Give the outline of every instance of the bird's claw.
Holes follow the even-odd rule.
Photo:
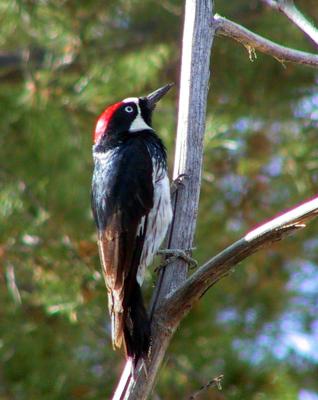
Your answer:
[[[171,194],[173,194],[181,187],[185,187],[185,180],[190,178],[191,177],[187,174],[183,173],[179,175],[178,176],[178,177],[173,180],[171,184]]]
[[[180,259],[184,260],[189,266],[191,270],[198,267],[198,262],[194,259],[191,257],[192,251],[196,248],[192,248],[190,249],[185,250],[177,249],[162,249],[157,252],[157,255],[166,256],[166,258],[155,270],[155,272],[158,272],[163,268],[180,258]]]

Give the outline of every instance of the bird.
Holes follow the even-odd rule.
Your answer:
[[[112,343],[114,349],[124,347],[125,355],[136,366],[139,359],[145,360],[149,355],[151,344],[151,329],[141,290],[146,269],[152,262],[154,257],[163,241],[172,218],[172,211],[170,193],[170,186],[167,169],[167,159],[166,148],[152,126],[152,115],[157,103],[171,88],[174,84],[166,84],[148,95],[140,97],[129,97],[106,108],[98,118],[93,136],[93,155],[94,167],[92,180],[91,203],[93,215],[97,229],[97,240],[99,255],[108,296],[108,306],[111,322]]]

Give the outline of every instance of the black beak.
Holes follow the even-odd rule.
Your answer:
[[[147,102],[147,105],[150,110],[152,110],[155,108],[156,104],[174,85],[174,83],[169,83],[162,87],[149,94],[149,95],[144,98]]]

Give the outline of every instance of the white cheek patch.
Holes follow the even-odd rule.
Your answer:
[[[153,130],[144,120],[141,115],[141,111],[139,105],[139,99],[136,97],[130,97],[132,98],[127,98],[123,100],[124,103],[128,103],[132,102],[136,104],[137,109],[138,113],[134,120],[130,126],[129,130],[130,132],[134,132],[142,130]]]

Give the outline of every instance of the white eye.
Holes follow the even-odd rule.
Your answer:
[[[124,110],[129,113],[132,113],[134,110],[132,106],[126,106]]]

